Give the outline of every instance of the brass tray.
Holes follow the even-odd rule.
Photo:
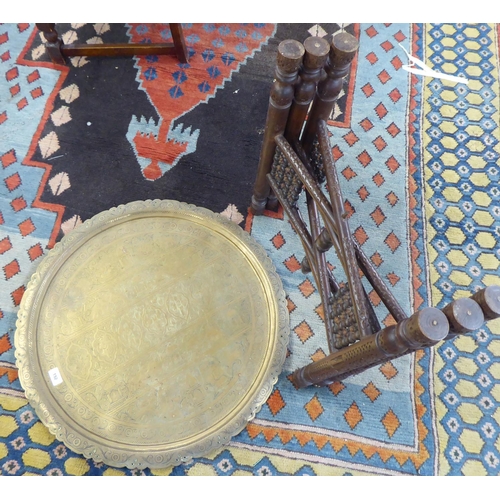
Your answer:
[[[42,421],[55,436],[72,450],[96,461],[117,467],[158,468],[199,457],[227,444],[232,437],[241,431],[266,401],[282,369],[289,337],[289,319],[282,285],[272,263],[261,246],[235,223],[206,209],[170,200],[150,200],[129,203],[98,214],[69,233],[46,256],[31,279],[22,300],[16,325],[15,352],[21,383],[28,399]]]

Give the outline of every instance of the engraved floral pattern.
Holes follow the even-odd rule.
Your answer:
[[[116,207],[85,222],[70,233],[48,253],[31,279],[18,316],[16,343],[16,357],[26,395],[49,430],[74,451],[110,465],[141,469],[179,463],[204,454],[227,443],[257,412],[270,394],[284,362],[289,333],[288,315],[281,281],[262,247],[236,224],[207,210],[170,200],[149,200]],[[54,387],[49,387],[45,376],[37,371],[38,361],[44,371],[59,365],[64,383]],[[223,284],[203,294],[197,284],[212,279],[214,271]],[[234,265],[228,265],[227,256],[235,245],[244,249]],[[74,422],[69,433],[61,416],[65,411]],[[223,283],[241,283],[236,292]],[[252,390],[242,374],[249,372]],[[224,423],[213,432],[214,422]],[[195,335],[202,331],[202,343]],[[229,407],[232,418],[225,418]],[[154,451],[142,451],[151,445]],[[200,431],[193,439],[193,429]]]

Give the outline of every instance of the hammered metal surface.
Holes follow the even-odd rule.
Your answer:
[[[237,225],[207,210],[168,200],[155,200],[124,205],[98,215],[73,231],[49,252],[28,285],[18,317],[16,337],[16,355],[22,385],[30,402],[49,429],[72,450],[114,466],[139,467],[161,467],[204,454],[227,443],[258,411],[269,395],[283,364],[289,332],[288,317],[282,285],[263,249]]]

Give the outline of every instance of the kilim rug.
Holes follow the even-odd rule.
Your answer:
[[[66,67],[52,64],[45,53],[42,37],[33,24],[0,24],[0,475],[287,475],[498,475],[500,471],[500,328],[498,322],[428,350],[420,351],[323,388],[295,389],[288,377],[294,369],[325,355],[327,348],[319,296],[314,281],[298,269],[304,251],[282,211],[252,217],[247,211],[259,156],[277,47],[286,37],[304,41],[311,33],[329,37],[342,27],[334,24],[183,24],[191,61],[183,65],[171,56],[116,58],[71,58]],[[227,447],[182,465],[158,470],[121,470],[80,457],[50,435],[24,397],[17,373],[13,348],[16,314],[27,282],[45,253],[66,234],[96,213],[137,199],[175,199],[208,208],[238,222],[266,249],[284,283],[290,314],[291,339],[283,373],[263,409]],[[485,285],[499,284],[500,195],[498,159],[500,151],[499,25],[493,24],[367,24],[343,25],[360,40],[359,51],[329,123],[333,150],[353,234],[408,313],[429,305],[440,307]],[[59,29],[65,42],[169,41],[171,35],[167,24],[60,24]],[[403,48],[438,72],[467,77],[468,84],[412,74],[401,67],[409,61]],[[392,319],[371,293],[380,321],[388,325]],[[339,268],[334,253],[327,255],[332,268]]]

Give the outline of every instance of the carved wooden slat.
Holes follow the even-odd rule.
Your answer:
[[[344,209],[343,198],[338,180],[327,132],[325,120],[318,121],[318,136],[320,149],[323,157],[324,167],[327,180],[327,186],[330,197],[332,208],[332,215],[334,219],[340,244],[340,251],[343,255],[344,269],[349,283],[349,287],[354,311],[359,329],[360,337],[364,337],[373,333],[368,312],[369,304],[364,294],[364,290],[359,275],[358,267],[352,238],[347,220],[344,217]]]

